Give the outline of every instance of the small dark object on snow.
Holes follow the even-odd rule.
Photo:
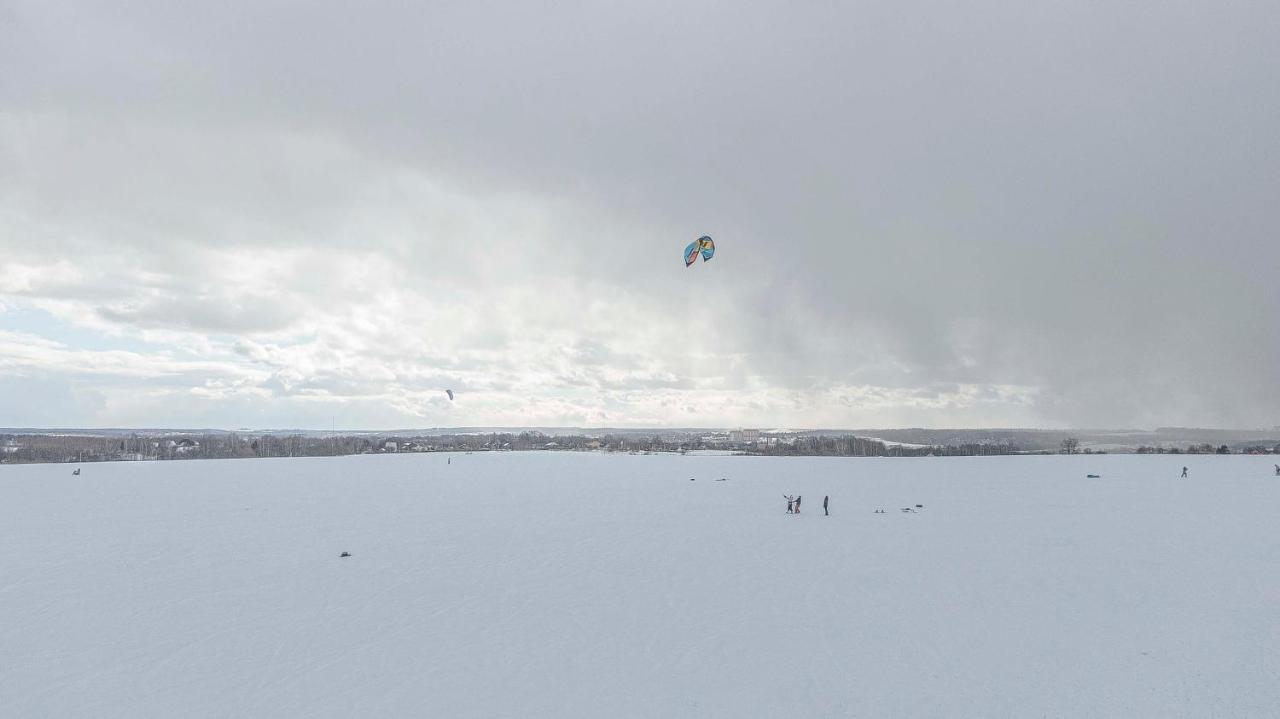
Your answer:
[[[716,480],[714,480],[720,482],[727,481],[727,478],[721,478]]]
[[[340,557],[348,557],[353,556],[348,552],[345,551],[341,553]]]
[[[923,505],[921,504],[916,504],[915,507],[918,508],[923,508]]]
[[[73,476],[78,476],[82,473],[81,472],[80,468],[76,468],[73,472]]]
[[[874,513],[883,514],[887,513],[882,509],[878,509],[874,511]]]
[[[690,478],[690,481],[695,481],[695,478]]]
[[[1100,475],[1096,474],[1089,474],[1088,473],[1087,478],[1100,478]]]

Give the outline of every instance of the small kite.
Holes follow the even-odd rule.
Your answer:
[[[700,253],[705,263],[714,257],[715,249],[715,244],[711,237],[707,236],[703,236],[686,246],[684,253],[684,260],[687,267],[692,265],[697,259]]]
[[[446,389],[445,391],[448,397],[451,402],[454,398],[454,394],[452,390],[450,389]]]

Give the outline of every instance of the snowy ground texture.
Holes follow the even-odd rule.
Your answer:
[[[1156,717],[1275,717],[1280,715],[1280,488],[1269,457],[1141,456],[864,459],[641,456],[557,453],[369,457],[91,464],[76,478],[67,465],[0,467],[0,716],[9,717]],[[782,493],[802,493],[804,514],[787,516]],[[822,495],[832,495],[832,517],[821,516]]]

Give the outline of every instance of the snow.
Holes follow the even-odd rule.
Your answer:
[[[550,453],[420,454],[336,458],[87,464],[78,478],[68,465],[0,466],[0,716],[189,717],[261,716],[607,717],[1249,717],[1280,716],[1280,540],[1273,527],[1280,500],[1272,457],[1142,456],[939,458],[772,458]],[[804,495],[802,515],[785,515],[784,492]],[[822,495],[831,495],[833,516],[822,517]]]
[[[912,449],[922,449],[935,446],[936,445],[917,444],[893,441],[877,437],[864,437],[867,439],[879,442],[883,444],[887,447],[898,447]]]

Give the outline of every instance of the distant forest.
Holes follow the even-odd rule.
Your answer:
[[[1160,444],[1120,447],[1112,445],[1085,446],[1078,438],[1059,432],[1021,431],[1033,441],[1014,443],[1019,431],[982,431],[988,436],[973,438],[979,431],[965,430],[946,432],[947,439],[977,439],[949,443],[919,444],[865,437],[848,433],[770,432],[755,434],[744,442],[737,432],[662,431],[649,434],[637,430],[600,434],[553,434],[540,431],[501,432],[360,434],[205,431],[126,433],[117,429],[110,434],[64,431],[43,433],[19,432],[0,435],[0,463],[35,463],[334,456],[365,454],[443,452],[540,451],[588,451],[637,453],[683,453],[708,451],[767,456],[893,457],[1103,453],[1108,452],[1194,454],[1280,454],[1280,442],[1236,439],[1233,444],[1200,442],[1182,445]],[[909,434],[911,439],[939,439],[941,431],[911,430],[879,430],[879,434]],[[1047,441],[1061,437],[1055,447]]]
[[[727,435],[659,434],[551,435],[536,431],[513,433],[448,434],[427,436],[403,435],[336,435],[213,433],[133,434],[125,436],[95,436],[87,434],[0,434],[0,461],[14,463],[80,462],[270,457],[334,456],[381,453],[524,451],[594,451],[634,453],[683,453],[713,450],[744,454],[778,456],[851,456],[997,455],[1018,453],[1018,449],[1008,443],[907,447],[851,435],[819,436],[771,435],[747,442],[729,440]]]

